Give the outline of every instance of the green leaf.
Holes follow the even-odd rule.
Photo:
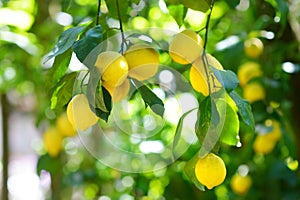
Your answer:
[[[140,82],[134,79],[131,79],[133,83],[133,84],[141,95],[141,96],[145,103],[145,105],[150,107],[152,111],[161,116],[162,118],[165,110],[164,105],[164,104],[161,99],[160,99],[146,86]]]
[[[199,158],[199,153],[196,153],[192,159],[187,162],[184,168],[184,172],[187,176],[195,185],[199,190],[204,191],[205,191],[205,186],[199,182],[197,178],[196,179],[195,170],[195,166]]]
[[[226,95],[226,101],[223,99],[219,99],[216,104],[217,108],[220,111],[218,112],[223,114],[221,117],[225,119],[223,124],[220,125],[222,130],[220,138],[222,142],[233,146],[237,145],[240,140],[239,139],[239,119],[237,114],[237,110],[236,106],[234,102],[229,95]]]
[[[179,26],[180,26],[184,23],[184,19],[187,11],[183,5],[179,4],[180,5],[172,5],[168,6],[169,13],[174,19]]]
[[[136,4],[137,6],[140,2],[140,0],[131,0],[131,2]]]
[[[78,36],[85,28],[84,26],[77,26],[79,27],[75,27],[68,29],[61,34],[53,49],[50,52],[46,58],[44,62],[46,62],[52,58],[61,54],[68,50],[74,43],[77,40]]]
[[[205,12],[209,10],[212,0],[179,0],[185,7],[190,8],[194,10],[201,11],[201,12]]]
[[[63,0],[61,4],[62,8],[62,12],[63,10],[64,12],[68,10],[71,6],[73,0]]]
[[[234,9],[240,2],[240,0],[226,0],[226,2],[230,7]]]
[[[72,72],[72,73],[66,75],[61,79],[52,95],[51,100],[51,108],[55,113],[59,113],[61,110],[68,102],[72,97],[73,90],[75,81],[77,76],[77,74],[76,72]]]
[[[123,22],[126,22],[128,19],[129,15],[127,13],[129,6],[129,1],[127,0],[118,0],[120,9],[120,15]],[[116,4],[116,0],[105,0],[109,12],[108,15],[116,19],[118,19],[119,18],[118,13],[117,5]]]
[[[112,107],[112,103],[111,97],[108,91],[103,87],[101,87],[97,96],[96,97],[96,103],[99,102],[104,102],[107,109],[107,111],[104,111],[99,108],[101,106],[97,106],[97,103],[96,106],[96,115],[107,122],[109,117],[111,113]]]
[[[206,154],[215,148],[216,143],[217,144],[221,134],[221,130],[218,127],[222,119],[216,106],[216,100],[218,99],[213,96],[209,96],[204,99],[201,103],[199,109],[199,114],[198,120],[196,124],[196,134],[198,138],[201,145],[200,153],[200,157]]]
[[[106,121],[107,121],[112,109],[111,101],[111,97],[108,91],[106,90],[101,86],[100,75],[97,69],[95,67],[91,69],[90,74],[90,75],[87,87],[87,95],[90,105],[92,109],[96,114],[97,116]]]
[[[74,44],[72,48],[76,55],[79,60],[83,63],[89,68],[93,67],[94,64],[97,58],[97,56],[103,48],[99,45],[103,40],[103,30],[101,25],[97,25],[87,31],[84,37],[83,37]],[[95,47],[99,46],[98,47],[98,48]],[[93,53],[90,52],[94,51],[93,52]]]
[[[52,89],[60,80],[65,74],[68,68],[68,66],[70,62],[72,54],[71,50],[67,50],[67,51],[55,57],[54,63],[47,73],[45,82],[46,88]]]
[[[239,80],[236,74],[233,72],[229,70],[219,70],[213,67],[212,68],[216,77],[220,82],[226,90],[226,91],[230,92],[235,89],[238,85],[239,84]]]
[[[255,123],[254,118],[252,113],[252,109],[250,103],[246,100],[245,100],[238,95],[235,91],[232,91],[230,94],[231,97],[235,103],[238,108],[238,112],[241,117],[242,121],[253,131],[255,130]]]
[[[174,137],[173,144],[173,154],[175,150],[175,148],[177,145],[180,139],[181,135],[184,118],[189,114],[197,108],[193,108],[195,109],[192,109],[184,113],[180,118],[178,122],[178,125],[177,125]]]
[[[40,175],[42,170],[44,170],[48,172],[53,176],[58,173],[61,169],[61,163],[59,159],[51,157],[49,154],[45,154],[45,155],[40,156],[38,160],[36,170],[37,168],[37,174]]]

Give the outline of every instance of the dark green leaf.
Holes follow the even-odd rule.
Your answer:
[[[78,36],[85,28],[84,26],[77,26],[79,27],[75,27],[68,29],[61,34],[53,49],[50,52],[45,60],[45,62],[46,62],[52,58],[63,53],[69,49],[74,43],[77,40]]]
[[[128,19],[129,15],[127,13],[129,6],[129,1],[127,0],[118,0],[120,9],[120,15],[123,22],[126,22]],[[108,8],[109,14],[108,12],[109,16],[110,16],[116,19],[118,19],[119,18],[118,13],[117,5],[116,4],[116,0],[105,0],[106,4]]]
[[[175,20],[180,27],[183,23],[183,21],[185,17],[187,9],[185,9],[185,7],[181,4],[177,5],[172,5],[168,6],[169,13]]]
[[[72,48],[76,55],[79,60],[83,63],[89,68],[92,68],[96,60],[97,56],[100,52],[102,49],[100,45],[99,45],[103,40],[103,30],[101,25],[99,25],[94,27],[87,31],[84,37],[83,37],[74,44]],[[98,48],[95,47],[99,46],[98,47]],[[94,51],[93,52],[93,53],[90,52]]]
[[[240,2],[240,0],[226,0],[226,2],[231,8],[235,8]]]
[[[160,99],[146,86],[140,82],[136,80],[132,79],[133,84],[141,95],[145,103],[145,105],[150,107],[152,111],[161,116],[162,118],[165,110],[164,105],[164,104],[161,99]]]
[[[46,76],[46,80],[45,85],[46,83],[46,88],[51,89],[56,86],[56,85],[65,74],[68,68],[68,66],[70,62],[72,54],[71,50],[67,50],[67,51],[55,57],[55,58],[54,62],[52,66],[49,70]]]
[[[179,0],[185,7],[190,8],[194,10],[201,11],[201,12],[205,12],[209,10],[211,2],[213,1],[211,0]]]
[[[285,26],[287,22],[288,12],[289,14],[289,9],[286,1],[284,0],[276,0],[277,4],[277,9],[279,10],[280,14],[280,21],[282,28],[283,26],[282,31]]]
[[[96,102],[104,102],[106,107],[108,111],[104,111],[98,108],[101,106],[98,107],[96,103],[96,107],[96,115],[102,119],[106,121],[107,121],[110,115],[112,107],[112,103],[111,97],[108,91],[103,87],[102,86],[97,96],[96,97]]]
[[[100,83],[100,75],[97,69],[95,67],[91,69],[87,89],[87,95],[90,105],[92,109],[96,114],[97,116],[106,121],[107,121],[110,114],[112,108],[111,101],[111,97],[108,91],[103,88]]]
[[[235,91],[232,91],[230,94],[231,98],[233,99],[235,103],[238,108],[238,112],[241,117],[242,121],[249,127],[250,127],[253,132],[255,129],[255,123],[254,118],[252,113],[252,109],[250,103],[246,100],[245,100],[238,95]]]
[[[50,173],[51,175],[52,176],[58,173],[61,169],[61,163],[59,159],[51,157],[49,154],[45,154],[45,155],[40,156],[38,160],[36,170],[37,168],[37,174],[40,175],[42,170],[44,170]]]
[[[186,116],[196,109],[197,108],[193,109],[192,109],[183,114],[180,118],[177,125],[174,137],[173,144],[173,154],[175,149],[175,148],[177,145],[180,139],[182,130],[183,127],[182,127],[184,119]]]
[[[60,81],[57,85],[57,86],[51,98],[51,108],[54,112],[59,113],[61,110],[68,102],[72,97],[73,90],[75,81],[77,76],[77,74],[76,72],[72,72],[72,73],[65,75]]]
[[[226,91],[230,92],[235,89],[238,85],[239,84],[239,80],[236,74],[233,72],[229,70],[219,70],[213,67],[212,68],[216,77],[220,82],[226,90]]]
[[[193,155],[193,158],[187,162],[184,168],[184,172],[187,176],[195,185],[199,190],[204,191],[205,189],[204,185],[200,183],[196,177],[195,172],[195,166],[199,158],[199,153],[196,153],[194,157]]]
[[[73,0],[63,0],[61,6],[62,4],[62,11],[64,11],[64,12],[68,10],[71,6]]]

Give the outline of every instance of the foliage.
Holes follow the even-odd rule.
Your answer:
[[[122,53],[133,43],[142,41],[159,49],[161,65],[160,71],[154,78],[141,82],[130,78],[130,90],[126,102],[132,113],[118,113],[126,124],[117,130],[120,136],[114,138],[115,143],[127,151],[140,152],[139,141],[135,142],[134,137],[148,121],[154,128],[144,134],[153,141],[160,141],[166,149],[170,143],[172,162],[164,160],[153,167],[151,172],[131,173],[107,166],[86,151],[97,148],[92,141],[89,146],[83,147],[77,139],[64,138],[64,148],[58,157],[51,157],[45,150],[41,152],[37,168],[39,174],[44,169],[52,175],[52,194],[59,193],[61,199],[71,197],[75,187],[87,199],[105,196],[115,199],[125,198],[132,199],[205,199],[297,199],[300,185],[298,171],[299,149],[295,148],[298,140],[290,114],[292,102],[287,97],[293,92],[289,85],[290,75],[284,71],[283,64],[288,61],[295,64],[300,62],[299,50],[288,21],[288,3],[282,0],[272,1],[238,1],[222,0],[218,1],[204,0],[199,1],[187,0],[144,1],[140,0],[101,0],[97,6],[95,1],[65,0],[58,4],[62,11],[72,17],[72,22],[64,27],[56,23],[50,13],[42,13],[43,8],[53,6],[48,1],[44,4],[27,1],[30,6],[39,8],[36,14],[29,6],[25,12],[34,19],[32,24],[25,27],[15,24],[8,24],[0,28],[0,61],[0,91],[5,94],[15,90],[22,93],[34,95],[39,101],[34,111],[39,122],[46,121],[50,124],[55,123],[55,118],[65,111],[67,104],[74,95],[80,93],[88,94],[90,106],[100,120],[98,125],[106,131],[118,126],[118,122],[113,122],[114,109],[120,109],[117,104],[112,103],[109,92],[103,87],[98,73],[93,71],[97,55],[109,48]],[[177,82],[163,88],[160,76],[165,69],[175,77],[177,72],[188,81],[190,64],[182,65],[172,61],[167,50],[168,43],[173,36],[182,29],[193,29],[203,38],[205,51],[217,58],[226,70],[220,70],[206,64],[206,78],[213,83],[213,76],[222,84],[222,89],[211,84],[210,93],[207,97]],[[194,170],[197,160],[210,152],[214,152],[224,159],[227,170],[227,176],[223,184],[211,190],[207,190],[196,178]],[[244,98],[245,86],[239,84],[237,73],[241,65],[250,61],[259,64],[263,74],[250,79],[247,84],[259,82],[265,90],[266,98],[251,102]],[[270,132],[275,127],[274,120],[279,123],[281,138],[275,145],[271,152],[266,154],[255,152],[253,146],[257,137]],[[168,103],[172,98],[179,99],[186,93],[190,94],[197,103],[197,107],[174,114],[173,119],[167,119]],[[251,178],[252,182],[248,193],[236,194],[231,187],[230,180],[238,173]],[[248,57],[244,49],[244,42],[250,38],[260,38],[264,46],[263,54],[256,58]],[[188,130],[184,125],[193,113],[197,113],[193,133],[196,137],[195,141],[186,139]],[[16,10],[14,1],[3,1],[2,9]],[[74,70],[74,59],[84,66],[84,70]],[[153,124],[159,125],[163,121],[159,131]],[[134,160],[124,165],[134,166]],[[157,29],[171,29],[165,33]],[[50,52],[41,62],[42,58],[49,50]],[[132,129],[134,122],[137,130]],[[118,161],[118,157],[109,158]],[[205,64],[205,53],[202,60]],[[24,39],[28,42],[24,47]],[[54,31],[49,35],[49,29]]]

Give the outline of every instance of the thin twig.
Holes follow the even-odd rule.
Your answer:
[[[116,0],[116,4],[118,15],[119,24],[121,33],[122,40],[121,47],[121,52],[123,55],[124,48],[124,44],[126,40],[125,38],[124,33],[122,22],[120,9],[119,2],[120,1]]]
[[[214,0],[212,0],[210,7],[210,13],[208,14],[206,23],[205,28],[206,30],[204,38],[204,43],[203,47],[202,60],[204,67],[207,79],[207,81],[209,93],[210,95],[212,92],[212,90],[210,82],[209,66],[208,60],[206,54],[206,47],[208,39],[209,24],[212,12],[212,11],[214,4]]]
[[[101,0],[98,0],[98,6],[97,11],[96,22],[96,26],[99,25],[99,20],[100,10],[101,4]]]

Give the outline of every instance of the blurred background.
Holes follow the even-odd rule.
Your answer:
[[[166,168],[152,172],[135,174],[127,173],[108,167],[93,157],[84,147],[76,134],[71,133],[53,143],[50,149],[45,147],[44,134],[54,125],[58,123],[59,115],[51,109],[51,92],[46,89],[47,80],[46,75],[54,60],[44,62],[45,55],[53,48],[61,33],[68,28],[93,20],[97,13],[98,0],[0,0],[0,56],[1,132],[0,192],[3,200],[7,195],[12,200],[45,199],[95,199],[102,200],[119,199],[123,200],[138,199],[148,200],[155,199],[300,199],[299,161],[300,157],[300,92],[300,2],[296,0],[219,0],[215,2],[211,19],[207,47],[207,51],[216,57],[225,68],[236,72],[241,82],[237,92],[250,101],[256,124],[255,134],[242,127],[240,133],[240,144],[236,147],[222,145],[219,153],[227,166],[227,177],[223,184],[211,190],[199,191],[183,172],[184,165],[197,151],[199,144],[188,135],[185,140],[191,145],[180,158]],[[205,21],[207,14],[200,11],[187,0],[178,1],[166,0],[119,0],[126,14],[123,20],[124,30],[140,30],[144,28],[159,28],[175,32],[188,28],[198,31],[200,35],[204,36]],[[173,112],[166,119],[166,125],[156,139],[158,148],[171,138],[179,118],[172,108],[177,108],[175,103],[167,97],[163,97]],[[113,28],[118,26],[118,21],[113,14],[109,15],[109,6],[115,1],[101,0],[100,10],[104,17],[101,25]],[[159,119],[133,116],[148,116],[141,107],[134,107],[135,113],[129,116],[146,128],[159,123]],[[177,70],[188,80],[188,72],[183,66],[173,63],[166,53],[160,52],[161,62]],[[68,73],[84,68],[73,54],[69,67]],[[168,41],[171,36],[149,31],[148,34],[157,41]],[[199,94],[186,92],[189,101],[195,101]],[[125,142],[126,147],[134,146],[138,142],[130,139]],[[277,134],[276,139],[263,137],[272,132]],[[159,150],[153,152],[145,147],[142,152],[158,154]],[[157,74],[165,80],[170,74]],[[139,104],[138,100],[133,99],[130,104],[135,105]],[[7,188],[2,182],[7,179]]]

